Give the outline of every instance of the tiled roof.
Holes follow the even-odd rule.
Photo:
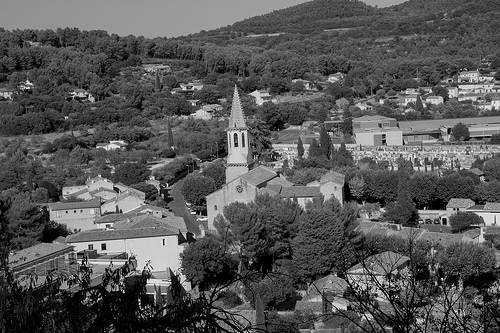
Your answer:
[[[120,221],[137,216],[138,214],[134,212],[135,213],[127,212],[129,213],[110,214],[104,215],[96,218],[95,222],[96,224],[103,223],[110,223]]]
[[[277,173],[273,170],[264,166],[258,166],[240,177],[242,179],[253,185],[258,186],[271,180],[272,179],[277,177]]]
[[[79,186],[67,186],[62,188],[62,191],[63,195],[70,194],[74,193],[78,191],[85,190],[87,189],[86,185],[81,185]]]
[[[319,187],[303,186],[293,186],[289,187],[284,187],[282,190],[280,195],[285,198],[292,198],[297,197],[295,198],[312,197],[317,197],[321,195],[321,193]]]
[[[268,194],[272,196],[279,195],[279,192],[268,188],[267,187],[265,188],[259,188],[257,192],[259,193],[257,194]]]
[[[98,198],[87,201],[77,202],[63,202],[49,203],[49,209],[53,211],[58,210],[83,209],[81,208],[99,208],[101,205],[100,200],[101,199]]]
[[[475,205],[475,203],[474,201],[470,199],[457,198],[454,198],[450,199],[446,207],[449,208],[469,208]]]
[[[381,253],[371,256],[365,259],[363,264],[359,263],[348,270],[348,273],[362,268],[369,269],[374,272],[381,274],[388,274],[393,272],[398,269],[402,266],[406,264],[410,259],[409,257],[390,251],[386,251]]]
[[[500,203],[496,203],[486,202],[483,209],[485,210],[500,211]]]
[[[266,187],[261,190],[267,189],[266,190],[274,192],[278,194],[280,193],[283,187],[281,185],[277,184],[270,184],[268,183]]]
[[[142,215],[116,222],[113,230],[92,230],[82,231],[76,234],[71,235],[67,237],[67,242],[72,243],[94,241],[119,239],[142,238],[173,235],[179,234],[179,231],[183,231],[180,224],[184,222],[182,218],[173,216],[166,218],[158,218],[148,215]]]
[[[309,286],[308,291],[308,295],[317,295],[323,292],[333,292],[337,294],[343,295],[343,294],[348,287],[348,283],[345,280],[334,275],[329,275],[315,281]]]
[[[21,250],[9,255],[9,261],[12,265],[13,268],[23,265],[27,264],[31,261],[37,260],[47,256],[52,255],[59,253],[68,253],[73,251],[73,246],[71,245],[56,243],[41,243],[31,247]]]
[[[483,176],[485,175],[484,172],[477,168],[473,168],[469,170],[471,172],[477,175],[478,176]]]
[[[76,234],[67,237],[67,242],[71,244],[72,243],[86,242],[93,241],[112,240],[121,239],[144,238],[163,236],[175,235],[180,233],[172,228],[168,228],[160,227],[158,228],[127,229],[113,230],[100,230],[94,229],[92,230],[82,231]]]
[[[320,183],[323,184],[329,182],[333,182],[340,185],[344,185],[345,181],[345,176],[342,174],[338,173],[334,171],[331,171],[327,173],[320,178]]]
[[[289,181],[284,178],[280,177],[275,177],[277,178],[274,178],[268,182],[268,185],[279,185],[282,187],[292,186],[294,185],[293,183]]]

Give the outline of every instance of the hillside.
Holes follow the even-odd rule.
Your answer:
[[[244,20],[236,23],[232,26],[233,30],[243,32],[249,34],[256,34],[286,32],[290,33],[297,32],[308,32],[319,30],[349,27],[357,26],[365,24],[357,18],[375,16],[381,11],[358,0],[316,0],[294,6]]]

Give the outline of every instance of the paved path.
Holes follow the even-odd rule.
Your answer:
[[[191,215],[182,196],[181,191],[184,181],[184,179],[182,179],[176,183],[172,187],[170,196],[174,199],[168,204],[176,216],[183,217],[186,225],[187,230],[197,236],[200,236],[200,232],[198,223],[196,220],[198,216],[196,215]]]

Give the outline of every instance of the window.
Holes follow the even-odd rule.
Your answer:
[[[166,239],[162,239],[162,246],[166,246],[166,243],[167,245]]]
[[[75,209],[74,211],[75,215],[77,211]]]
[[[242,147],[245,147],[245,135],[246,134],[242,133]]]
[[[61,211],[57,211],[56,213],[56,217],[62,217],[62,212]]]
[[[217,210],[218,209],[217,205],[214,205],[214,210]]]
[[[94,249],[93,244],[89,244],[88,247],[89,250],[93,250]]]
[[[338,187],[337,189],[337,186],[334,186],[334,190],[337,191]]]
[[[101,250],[103,251],[107,250],[107,248],[106,243],[102,243],[101,246]]]
[[[106,229],[110,229],[111,228],[111,224],[106,224],[105,227]]]
[[[234,136],[234,147],[237,148],[238,146],[238,137],[237,133],[234,133],[233,138]]]
[[[68,211],[65,211],[66,214],[68,214]]]
[[[83,210],[80,210],[80,213],[83,213]]]

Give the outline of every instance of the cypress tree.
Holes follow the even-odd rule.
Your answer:
[[[167,143],[168,147],[172,147],[174,146],[174,142],[173,137],[171,126],[171,118],[169,115],[167,118]]]
[[[297,148],[298,156],[299,160],[303,158],[304,152],[304,148],[303,143],[300,137],[299,136],[297,144]]]
[[[160,92],[161,90],[161,84],[159,75],[159,71],[157,69],[155,76],[155,88],[157,92]]]
[[[329,160],[331,156],[331,139],[324,125],[321,129],[320,134],[320,155],[323,156],[327,157]]]
[[[321,155],[321,151],[317,141],[315,140],[317,139],[312,139],[312,141],[309,148],[309,157],[317,157]]]

